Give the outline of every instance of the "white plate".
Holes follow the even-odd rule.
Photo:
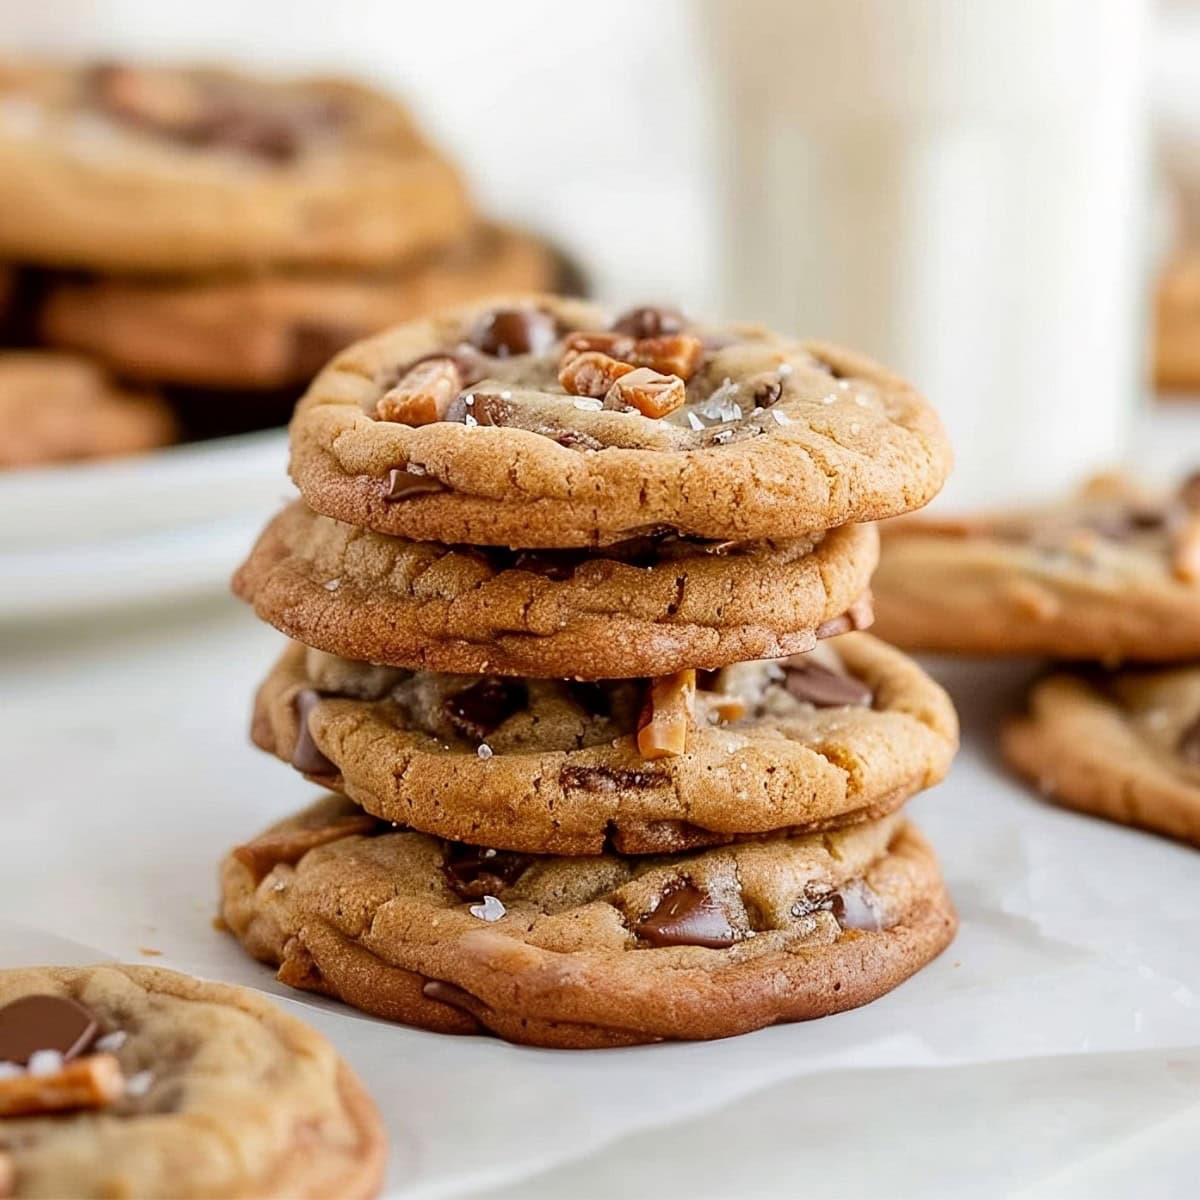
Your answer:
[[[293,494],[286,473],[286,432],[272,431],[170,448],[150,455],[107,462],[0,473],[0,622],[62,615],[132,603],[154,602],[225,586],[231,569],[248,548],[265,518]]]

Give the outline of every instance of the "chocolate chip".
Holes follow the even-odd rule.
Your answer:
[[[595,766],[565,766],[559,772],[559,784],[565,790],[580,790],[596,793],[609,793],[622,790],[653,790],[671,786],[671,777],[667,772],[648,769],[626,769]]]
[[[550,314],[538,309],[494,310],[481,316],[471,331],[470,342],[481,351],[494,357],[506,358],[511,356],[545,352],[556,341],[558,334],[555,320]]]
[[[445,418],[448,422],[500,427],[509,424],[512,416],[512,403],[496,393],[464,391],[453,400],[447,410]]]
[[[288,366],[289,377],[312,378],[338,353],[365,333],[362,329],[341,325],[312,322],[299,322],[291,328],[290,360]]]
[[[444,699],[444,710],[453,727],[468,738],[481,741],[527,704],[528,694],[525,684],[517,680],[487,677]]]
[[[1182,732],[1177,743],[1177,752],[1184,761],[1191,765],[1200,766],[1200,717],[1196,717]]]
[[[691,945],[717,949],[727,948],[739,940],[725,912],[713,898],[689,882],[685,882],[664,896],[656,909],[633,926],[633,931],[638,937],[656,947]]]
[[[566,688],[573,701],[590,716],[610,718],[612,711],[612,699],[608,691],[598,683],[578,680],[566,680]]]
[[[100,1032],[99,1022],[91,1011],[70,997],[52,994],[30,994],[12,1001],[0,1009],[0,1060],[24,1066],[37,1050],[55,1050],[66,1060],[77,1057],[89,1048]]]
[[[298,726],[297,738],[290,760],[293,767],[305,774],[325,777],[339,775],[339,769],[318,747],[309,730],[309,717],[315,707],[323,698],[322,694],[314,689],[304,688],[297,693],[293,702]]]
[[[798,662],[793,660],[784,664],[786,673],[785,684],[787,691],[798,700],[809,703],[819,708],[849,706],[860,706],[869,707],[873,701],[873,692],[861,681],[835,671],[816,663]]]
[[[682,331],[686,323],[684,316],[675,309],[652,306],[641,306],[625,312],[616,319],[611,327],[612,331],[629,335],[641,339],[677,334]]]
[[[515,882],[534,861],[534,856],[452,842],[448,842],[442,868],[447,882],[451,889],[464,900],[479,900],[488,895],[499,895],[503,889]]]
[[[433,477],[422,474],[415,474],[400,468],[392,468],[389,473],[383,499],[388,502],[398,501],[419,495],[440,492],[448,490],[440,481]]]

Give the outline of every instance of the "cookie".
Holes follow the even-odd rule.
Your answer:
[[[1157,388],[1165,392],[1200,392],[1200,255],[1180,256],[1167,266],[1159,282],[1155,313],[1154,378]]]
[[[878,558],[874,526],[851,526],[791,541],[750,543],[698,541],[667,534],[643,537],[597,550],[516,552],[496,547],[451,547],[378,535],[318,515],[297,501],[272,520],[234,579],[234,589],[265,620],[307,645],[371,663],[454,672],[592,678],[667,674],[685,667],[716,668],[753,658],[777,657],[813,648],[821,626],[836,622],[863,596]],[[869,602],[856,606],[857,628],[869,623]]]
[[[668,852],[782,830],[820,830],[882,816],[945,775],[957,746],[956,713],[944,692],[905,656],[865,634],[848,634],[792,660],[737,665],[712,674],[687,672],[662,680],[589,683],[409,672],[354,663],[292,644],[260,689],[255,706],[252,739],[314,780],[344,793],[378,817],[436,835],[514,850],[572,855],[595,854],[610,844],[626,854]]]
[[[1074,809],[1176,838],[1200,848],[1200,668],[1193,664],[1165,669],[1053,674],[1033,686],[1025,715],[1007,724],[1003,739],[1004,755],[1015,768],[1034,781],[1049,799]]]
[[[217,69],[121,65],[63,65],[0,60],[0,254],[35,263],[112,272],[203,272],[284,264],[377,269],[457,238],[469,228],[470,212],[458,173],[430,148],[401,107],[380,93],[352,83],[327,79],[280,81]]]
[[[553,287],[558,272],[552,255],[539,241],[515,231],[484,225],[461,244],[391,270],[353,273],[279,271],[255,275],[153,280],[124,278],[64,279],[51,282],[40,317],[40,334],[45,343],[90,353],[127,378],[197,387],[264,390],[302,387],[339,349],[384,327],[437,307],[508,290]]]
[[[83,358],[50,352],[14,351],[0,353],[0,468],[25,467],[78,460],[104,458],[147,451],[174,441],[178,430],[170,408],[155,395],[118,386],[106,378],[101,370]]]
[[[757,326],[702,326],[666,309],[640,309],[619,316],[587,303],[545,296],[526,296],[453,310],[396,328],[344,351],[317,378],[299,406],[291,428],[292,474],[310,508],[348,523],[418,540],[531,547],[599,546],[663,527],[707,539],[789,539],[812,530],[904,513],[927,502],[940,488],[951,461],[945,435],[934,413],[912,388],[869,361],[829,346],[783,338]]]
[[[366,1091],[321,1035],[248,990],[207,983],[173,972],[141,966],[0,970],[0,1195],[16,1197],[366,1197],[378,1194],[386,1153],[382,1124]]]
[[[882,558],[873,582],[879,636],[910,649],[984,655],[1041,655],[1067,659],[1168,661],[1200,655],[1200,481],[1189,481],[1171,495],[1144,492],[1120,477],[1095,479],[1071,500],[1038,510],[942,521],[916,519],[882,527]]]
[[[815,1018],[867,1003],[899,984],[946,948],[957,923],[931,850],[912,826],[895,816],[829,835],[763,840],[681,857],[631,858],[611,853],[585,858],[534,857],[499,853],[368,822],[349,802],[329,796],[231,853],[222,867],[223,920],[254,957],[278,966],[278,977],[288,985],[329,994],[378,1016],[443,1032],[496,1034],[512,1041],[570,1049],[731,1036],[778,1022]]]

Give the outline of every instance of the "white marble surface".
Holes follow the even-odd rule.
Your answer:
[[[573,1054],[516,1048],[488,1039],[451,1039],[384,1025],[318,1000],[285,1000],[335,1040],[381,1101],[393,1140],[390,1196],[787,1196],[812,1189],[837,1196],[1182,1196],[1200,1161],[1193,1136],[1200,1114],[1200,962],[1194,930],[1200,890],[1195,851],[1045,807],[989,764],[992,723],[1015,699],[1028,667],[941,665],[966,703],[967,745],[948,782],[912,805],[940,852],[964,922],[957,943],[927,971],[872,1007],[804,1026],[780,1027],[728,1042]],[[0,838],[0,962],[110,958],[161,963],[283,994],[273,978],[212,927],[216,863],[226,848],[312,794],[305,782],[246,743],[250,691],[280,645],[232,601],[210,602],[0,631],[1,756],[7,788]]]

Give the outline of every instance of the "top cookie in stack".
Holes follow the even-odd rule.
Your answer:
[[[517,1040],[570,1047],[724,1035],[778,1020],[816,1016],[869,1001],[918,969],[948,943],[955,921],[931,852],[897,809],[944,775],[956,747],[956,720],[945,694],[906,658],[864,634],[878,544],[869,520],[923,503],[940,487],[950,459],[939,421],[913,389],[864,359],[750,326],[709,326],[657,307],[614,314],[590,304],[534,294],[446,312],[375,337],[340,354],[315,381],[292,420],[292,472],[304,498],[275,518],[235,578],[235,590],[294,641],[258,692],[252,734],[257,745],[350,800],[324,801],[234,851],[223,869],[223,915],[233,931],[288,982],[338,995],[367,1010],[435,1029],[486,1029]]]
[[[366,335],[435,307],[513,288],[553,286],[559,268],[549,250],[534,238],[487,222],[472,208],[459,170],[419,132],[405,109],[390,97],[353,82],[320,78],[281,80],[220,69],[122,64],[69,65],[0,60],[0,261],[19,266],[16,289],[3,287],[9,273],[0,268],[0,295],[13,292],[11,318],[0,332],[4,342],[86,354],[118,379],[161,387],[191,433],[219,433],[284,421],[301,389],[335,351]],[[140,445],[132,438],[95,439],[95,454]],[[44,459],[58,456],[57,444],[46,440]]]

